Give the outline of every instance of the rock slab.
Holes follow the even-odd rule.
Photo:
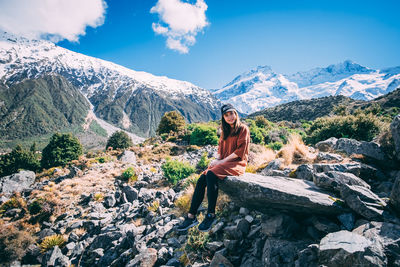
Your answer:
[[[247,173],[241,176],[229,176],[220,183],[220,188],[230,196],[237,203],[244,207],[258,210],[262,212],[268,212],[272,210],[285,210],[299,213],[331,215],[338,215],[344,212],[344,208],[338,204],[336,198],[323,191],[311,182],[298,179],[294,179],[286,177],[272,176],[265,176]]]

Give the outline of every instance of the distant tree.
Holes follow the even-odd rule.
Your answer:
[[[83,154],[82,146],[78,139],[70,133],[66,134],[56,133],[51,137],[49,144],[43,149],[42,154],[41,164],[43,168],[48,168],[56,166],[63,166],[63,167],[71,161],[79,158],[79,156]]]
[[[176,111],[169,111],[171,112],[166,112],[161,119],[157,130],[157,134],[161,134],[166,133],[168,134],[172,132],[177,133],[185,128],[185,121],[182,115]]]
[[[116,131],[118,132],[114,132],[110,137],[107,142],[106,148],[111,147],[114,149],[125,149],[129,147],[133,146],[133,144],[132,140],[126,132],[122,131]]]
[[[0,157],[0,176],[4,176],[12,174],[18,172],[20,169],[36,171],[40,168],[40,163],[36,156],[33,152],[23,149],[21,145],[17,145],[11,152]]]

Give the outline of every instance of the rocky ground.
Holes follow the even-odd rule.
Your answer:
[[[43,175],[24,171],[2,179],[0,186],[3,204],[9,199],[12,191],[19,191],[28,208],[37,199],[47,199],[49,212],[28,216],[24,207],[9,209],[1,214],[1,228],[23,220],[33,226],[30,231],[35,239],[21,257],[10,265],[72,266],[329,266],[400,266],[400,164],[400,116],[396,116],[391,127],[396,150],[396,155],[386,155],[379,145],[373,142],[361,142],[343,138],[338,140],[333,138],[317,144],[315,148],[307,148],[311,156],[303,162],[295,157],[289,165],[283,153],[276,155],[276,159],[268,161],[265,151],[253,149],[250,159],[254,163],[263,157],[264,166],[253,170],[240,177],[229,177],[219,184],[221,191],[217,208],[218,222],[209,233],[201,233],[195,227],[184,233],[178,233],[173,229],[181,220],[190,199],[191,177],[173,186],[167,183],[160,166],[165,160],[163,145],[150,145],[153,154],[149,154],[145,146],[118,154],[107,154],[102,164],[89,159],[85,163],[77,162],[68,169],[54,169]],[[177,146],[171,150],[177,159],[188,161],[194,166],[205,151],[212,157],[217,147],[208,147],[185,149]],[[137,181],[126,182],[120,179],[121,171],[132,165],[138,174]],[[65,242],[47,249],[42,243],[48,236],[60,235]],[[203,206],[199,216],[200,220],[204,210]]]

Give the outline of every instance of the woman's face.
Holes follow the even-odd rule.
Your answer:
[[[235,112],[231,111],[226,112],[224,115],[223,114],[225,120],[229,125],[234,126],[237,117]]]

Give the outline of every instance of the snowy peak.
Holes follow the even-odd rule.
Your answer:
[[[299,87],[304,87],[326,82],[335,82],[351,75],[356,74],[370,73],[375,72],[375,70],[365,67],[350,60],[347,60],[341,63],[329,65],[328,67],[324,68],[315,68],[308,71],[302,72],[298,72],[294,74],[290,75],[285,75],[288,79],[298,84]]]
[[[339,63],[330,65],[324,68],[315,68],[308,71],[299,72],[289,75],[278,74],[273,72],[270,66],[258,67],[242,74],[238,76],[224,87],[213,93],[224,102],[230,102],[236,106],[243,113],[251,113],[269,107],[295,100],[308,99],[333,95],[344,95],[355,99],[364,100],[370,100],[392,91],[400,86],[400,67],[389,68],[381,70],[375,70],[361,65],[350,60]]]

